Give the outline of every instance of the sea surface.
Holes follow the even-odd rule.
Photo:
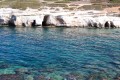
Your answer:
[[[119,28],[113,29],[94,29],[74,28],[15,28],[1,27],[0,30],[0,80],[3,75],[11,75],[11,74],[15,76],[17,74],[27,75],[27,78],[22,79],[24,80],[105,80],[103,79],[110,80],[115,80],[120,77],[120,30]]]

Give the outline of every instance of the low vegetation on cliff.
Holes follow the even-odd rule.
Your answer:
[[[13,1],[9,0],[3,0],[1,1],[0,2],[0,7],[6,7],[17,8],[21,9],[19,8],[25,9],[27,7],[36,8],[40,7],[40,2],[39,4],[38,0],[11,0]]]
[[[0,0],[0,7],[3,8],[1,7],[7,8],[5,7],[9,8],[7,7],[22,9],[26,9],[27,7],[36,8],[40,8],[42,6],[57,7],[64,7],[66,9],[75,9],[76,7],[80,9],[82,8],[83,10],[83,8],[88,9],[101,9],[107,6],[106,5],[108,6],[106,7],[116,6],[120,6],[120,0],[85,0],[87,1],[83,0]],[[68,4],[73,3],[76,1],[83,1],[85,3],[82,3],[80,2],[76,4],[77,3],[71,5],[73,5],[72,8],[71,6],[70,8]],[[87,2],[88,2],[92,4],[93,5],[87,5],[80,7],[82,6],[78,7],[80,6],[75,6],[76,5],[78,5],[80,3],[80,4],[85,4]]]

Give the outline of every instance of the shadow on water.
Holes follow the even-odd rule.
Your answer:
[[[45,32],[45,33],[49,31],[51,29],[49,28],[42,28],[43,32]]]
[[[63,28],[48,28],[44,27],[46,28],[41,28],[43,32],[44,34],[44,32],[47,33],[50,31],[54,31],[60,33],[64,32],[64,31],[66,28],[61,27]]]

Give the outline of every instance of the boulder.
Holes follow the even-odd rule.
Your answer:
[[[37,26],[36,25],[36,20],[32,20],[34,21],[31,23],[32,28],[33,27]]]
[[[8,26],[12,27],[16,27],[15,23],[16,19],[16,16],[15,15],[11,15],[11,17],[9,21],[8,22]]]
[[[56,17],[51,15],[45,15],[43,20],[42,25],[44,27],[53,27],[54,26],[55,27],[57,23]]]
[[[56,16],[57,24],[56,26],[58,27],[62,27],[66,26],[66,22],[63,20],[62,16]]]
[[[104,25],[105,28],[110,28],[110,25],[108,21],[106,21]]]
[[[112,21],[110,21],[110,28],[116,28],[116,27]]]

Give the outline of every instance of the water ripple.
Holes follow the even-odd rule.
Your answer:
[[[48,29],[36,28],[13,28],[15,29],[9,28],[0,28],[0,61],[7,62],[8,64],[12,64],[15,68],[16,64],[17,66],[28,67],[35,69],[39,69],[42,71],[46,69],[53,69],[54,72],[58,71],[63,72],[80,72],[83,74],[88,75],[92,73],[96,73],[103,72],[109,75],[115,76],[116,74],[120,72],[120,29],[91,29],[71,28],[52,28]]]

